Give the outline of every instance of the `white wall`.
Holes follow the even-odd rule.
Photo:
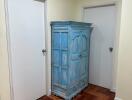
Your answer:
[[[4,4],[4,0],[0,0],[0,99],[3,100],[10,100],[10,90],[9,77],[9,73],[8,60],[7,47],[6,32],[5,16]]]
[[[118,63],[118,70],[117,77],[118,75],[117,82],[117,97],[122,98],[124,100],[131,100],[132,98],[132,10],[131,12],[132,8],[132,0],[122,0],[122,6],[121,23],[121,28],[120,33],[119,46]]]

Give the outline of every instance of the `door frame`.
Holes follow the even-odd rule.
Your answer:
[[[112,1],[108,2],[104,2],[90,3],[87,5],[82,7],[81,10],[81,17],[82,19],[80,20],[84,21],[84,11],[85,9],[94,8],[103,7],[112,6],[112,5],[116,7],[116,25],[115,36],[114,41],[115,39],[114,43],[113,58],[112,74],[112,85],[110,90],[114,92],[116,92],[116,86],[117,72],[118,54],[119,39],[120,24],[120,22],[121,16],[120,18],[121,14],[121,3],[123,2],[119,1]]]
[[[11,51],[10,36],[9,20],[8,7],[8,0],[6,0],[4,1],[5,13],[5,17],[6,21],[5,19],[6,25],[6,34],[7,46],[8,60],[9,75],[9,81],[10,83],[9,82],[10,86],[10,100],[14,100],[14,91],[13,84],[12,69],[12,60]],[[47,43],[46,41],[47,39],[47,0],[33,0],[36,1],[44,3],[44,16],[45,24],[44,22],[45,26],[44,25],[45,29],[45,32],[43,33],[45,37],[45,45],[44,43],[45,47],[44,49],[48,50],[47,49],[47,45],[46,47]],[[45,70],[44,72],[46,73],[44,73],[45,77],[46,80],[44,80],[45,84],[45,91],[44,95],[48,93],[46,93],[47,89],[46,87],[47,85],[47,75],[46,74],[47,70],[46,66],[47,62],[47,55],[43,55],[45,56],[45,65],[43,66]]]

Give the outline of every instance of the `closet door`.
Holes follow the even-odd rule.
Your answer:
[[[13,100],[35,100],[40,97],[46,94],[46,70],[45,59],[45,55],[43,55],[42,49],[45,49],[45,19],[44,12],[45,14],[44,7],[44,2],[40,2],[33,0],[7,0],[8,13],[9,23],[8,22],[10,34],[9,38],[11,62],[11,73],[12,87],[13,93],[12,91],[13,97],[14,95]]]
[[[101,86],[107,88],[111,89],[112,88],[113,74],[114,67],[113,63],[114,59],[113,56],[114,58],[115,49],[112,53],[111,48],[116,47],[113,45],[117,44],[115,43],[116,37],[116,31],[115,27],[116,29],[117,8],[114,6],[108,6],[106,7],[97,7],[89,9],[85,9],[84,12],[84,18],[83,16],[84,22],[88,22],[93,23],[94,29],[92,33],[91,39],[91,43],[90,50],[91,50],[90,55],[90,64],[89,68],[90,72],[89,75],[90,75],[89,79],[90,83]]]

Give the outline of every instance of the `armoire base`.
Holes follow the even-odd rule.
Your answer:
[[[87,85],[85,85],[85,86],[81,88],[72,94],[68,96],[67,96],[63,93],[59,91],[55,90],[57,91],[52,91],[52,95],[53,94],[60,97],[64,98],[66,100],[70,100],[84,89],[89,86]]]

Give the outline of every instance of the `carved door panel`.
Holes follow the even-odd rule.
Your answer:
[[[70,59],[71,57],[70,72],[70,82],[74,84],[74,82],[76,83],[77,81],[75,80],[80,80],[87,77],[88,80],[88,64],[89,48],[89,38],[88,31],[84,30],[82,31],[76,31],[72,33],[71,38],[71,49],[70,54],[71,52],[71,56]]]
[[[88,61],[89,53],[89,36],[91,35],[89,35],[87,30],[85,30],[81,32],[81,40],[80,45],[81,43],[80,47],[81,45],[80,49],[81,47],[80,56],[81,64],[80,71],[80,75],[81,79],[85,78],[86,80],[86,76],[88,80],[88,63],[89,59]]]
[[[80,45],[81,41],[81,35],[80,31],[73,31],[70,38],[71,38],[70,41],[71,39],[70,43],[71,41],[70,48],[70,70],[69,68],[70,72],[70,83],[74,84],[75,82],[76,84],[77,80],[79,80],[80,72],[80,67],[81,63],[80,60],[80,56],[81,48],[80,47],[81,43]]]

